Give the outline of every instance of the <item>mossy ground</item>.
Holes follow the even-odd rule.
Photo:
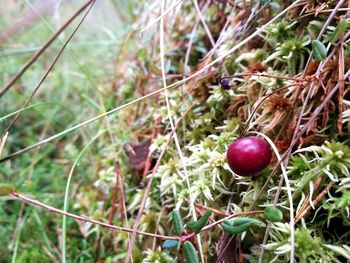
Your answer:
[[[209,224],[232,214],[253,211],[254,225],[243,234],[236,235],[229,243],[228,253],[219,243],[226,238],[219,224],[203,232],[199,239],[191,238],[204,262],[216,262],[219,253],[225,259],[236,258],[243,262],[289,262],[293,235],[296,262],[344,262],[350,259],[349,228],[350,201],[349,94],[348,72],[350,64],[348,43],[350,23],[347,17],[347,1],[332,15],[339,1],[184,1],[173,7],[174,1],[165,1],[165,10],[170,9],[163,22],[159,20],[161,2],[115,1],[97,1],[85,20],[42,85],[9,131],[1,158],[64,131],[61,136],[1,163],[0,168],[0,182],[14,184],[17,192],[53,207],[102,222],[132,228],[136,222],[140,231],[165,236],[175,236],[170,213],[176,208],[186,223],[212,209]],[[162,249],[162,239],[138,234],[131,248],[127,233],[67,218],[64,222],[62,215],[21,202],[10,195],[0,198],[0,262],[123,262],[131,254],[135,262],[184,262],[185,256],[181,248]],[[4,86],[81,5],[79,1],[63,2],[38,17],[33,10],[40,12],[40,1],[0,3],[1,48],[0,53],[0,88]],[[232,173],[227,165],[225,154],[230,143],[235,139],[255,132],[266,135],[283,159],[290,188],[286,189],[277,155],[263,172],[251,177],[241,177]],[[15,116],[3,117],[20,109],[82,17],[80,15],[50,47],[1,98],[0,116],[2,134]],[[262,217],[263,207],[275,204],[283,213],[283,222],[270,224]],[[320,62],[315,59],[311,44],[317,37],[328,50],[327,56]],[[78,124],[114,109],[118,110],[82,127]],[[220,87],[220,78],[231,76],[228,89]],[[290,227],[290,206],[295,218],[295,235]],[[154,92],[164,87],[163,76],[170,87],[167,91]],[[293,205],[289,203],[287,190],[291,190]],[[28,23],[22,28],[16,25],[19,20]],[[185,226],[184,236],[191,234]],[[177,133],[171,133],[175,124]],[[143,97],[153,92],[153,96]]]

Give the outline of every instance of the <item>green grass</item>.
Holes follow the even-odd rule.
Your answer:
[[[127,21],[120,18],[116,12],[121,12],[131,20],[134,15],[130,13],[132,1],[117,1],[106,3],[98,3],[90,16],[68,46],[65,52],[27,108],[11,130],[2,156],[6,155],[68,128],[73,125],[103,112],[103,108],[109,109],[118,105],[118,87],[113,87],[112,81],[116,75],[115,61],[124,37],[128,30]],[[18,191],[34,197],[57,208],[63,208],[63,200],[69,168],[81,149],[96,135],[105,128],[102,121],[46,145],[5,163],[0,166],[0,180],[14,184]],[[27,206],[20,215],[22,204],[15,201],[8,201],[1,199],[0,232],[2,237],[0,243],[0,262],[11,262],[11,258],[15,257],[17,262],[50,262],[47,250],[57,259],[60,252],[59,241],[62,221],[60,217],[51,215],[45,211]],[[69,4],[63,3],[58,11],[60,18],[57,22],[51,12],[19,33],[2,47],[0,53],[0,86],[3,86],[42,45],[53,33],[81,4],[77,0]],[[2,98],[0,113],[2,117],[17,111],[33,89],[73,28],[78,23],[74,23],[45,53]],[[107,149],[102,142],[109,141],[108,136],[103,136],[99,141],[78,164],[72,188],[85,189],[84,192],[92,192],[91,183],[97,178],[96,166],[100,165],[103,152],[115,150],[109,143]],[[76,222],[68,218],[69,234],[68,250],[69,262],[81,262],[95,257],[95,252],[90,248],[95,239],[89,237],[85,240],[80,234]],[[116,146],[121,148],[128,140],[128,129],[118,130],[125,125],[113,130],[122,135]],[[22,17],[8,17],[4,15],[0,20],[3,30]],[[0,122],[1,130],[5,129],[14,116],[9,116]],[[16,232],[17,220],[24,220],[20,234]],[[70,210],[76,202],[74,193],[71,203]],[[22,9],[29,10],[31,6],[27,5]],[[18,8],[17,13],[24,12]]]

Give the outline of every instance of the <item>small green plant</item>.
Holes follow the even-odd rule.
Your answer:
[[[313,55],[316,60],[320,62],[320,61],[324,60],[327,56],[327,50],[323,43],[317,40],[313,40],[312,43],[312,49]]]
[[[295,255],[297,260],[301,262],[332,262],[337,261],[337,254],[336,254],[326,246],[325,241],[321,237],[317,236],[316,231],[311,230],[303,226],[300,228],[296,229],[295,236],[295,247],[296,251]],[[287,241],[290,230],[288,224],[279,223],[275,223],[271,235],[273,240],[268,244],[264,247],[268,250],[272,250],[276,255],[276,257],[283,261],[290,261],[289,256],[290,246]]]
[[[182,219],[180,214],[178,210],[173,210],[172,213],[172,219],[174,232],[176,235],[180,235],[183,231],[184,229]]]
[[[234,235],[242,233],[248,230],[252,226],[255,221],[255,220],[251,218],[239,217],[231,222],[227,220],[225,220],[222,224],[223,230],[228,233]]]
[[[264,218],[269,221],[272,222],[278,222],[282,221],[283,217],[283,215],[282,211],[275,207],[266,207],[264,210]]]
[[[193,221],[191,220],[187,225],[188,228],[192,231],[198,233],[206,224],[208,220],[212,213],[211,211],[207,211],[198,221]]]
[[[345,225],[350,225],[350,193],[349,191],[344,189],[339,193],[337,193],[338,197],[331,196],[326,200],[323,203],[323,208],[327,211],[328,215],[327,221],[327,225],[329,225],[331,219],[335,218],[337,217],[342,218],[344,226]]]
[[[187,241],[183,244],[183,246],[182,248],[185,254],[186,258],[186,263],[197,263],[201,262],[199,260],[198,254],[194,246],[191,242]]]

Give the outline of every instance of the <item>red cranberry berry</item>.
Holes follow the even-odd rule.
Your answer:
[[[272,155],[272,151],[270,145],[262,138],[254,136],[246,137],[235,140],[229,147],[227,151],[227,161],[232,171],[237,174],[241,176],[247,176],[252,175],[261,171],[268,166],[271,160]]]
[[[220,85],[222,89],[226,90],[230,89],[232,85],[230,79],[226,78],[222,78],[220,81]]]

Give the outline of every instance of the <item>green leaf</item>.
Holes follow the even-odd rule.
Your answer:
[[[144,48],[141,49],[136,52],[138,53],[136,53],[138,58],[142,59],[146,59],[147,55],[146,49]]]
[[[308,24],[307,29],[312,39],[316,39],[318,36],[324,25],[325,24],[319,21],[315,20],[314,21],[310,21]]]
[[[247,218],[241,217],[243,218],[238,218],[232,223],[227,220],[223,221],[222,226],[223,230],[228,233],[231,234],[239,234],[244,232],[248,230],[252,225],[255,221],[255,220],[251,218]]]
[[[197,233],[205,226],[209,218],[212,213],[212,212],[208,210],[198,221],[190,221],[187,225],[190,230]]]
[[[185,254],[186,258],[186,263],[199,263],[199,259],[198,254],[195,248],[191,242],[187,241],[186,241],[183,246],[183,250]]]
[[[279,222],[283,219],[283,215],[282,211],[275,207],[266,207],[264,210],[264,218],[269,221],[274,222]]]
[[[255,221],[254,219],[247,217],[238,217],[233,221],[232,225],[237,226],[248,223],[254,223]]]
[[[180,241],[174,240],[165,240],[162,246],[163,249],[170,249],[178,246],[179,242]]]
[[[1,183],[0,186],[0,196],[5,196],[10,194],[15,191],[15,187],[13,185],[9,184],[5,184]]]
[[[335,43],[346,31],[350,25],[350,21],[345,19],[341,19],[343,20],[340,20],[335,30],[331,35],[330,37],[330,41],[331,43]]]
[[[180,215],[179,211],[174,209],[172,212],[172,219],[174,231],[176,235],[180,235],[183,231],[183,222]]]
[[[313,56],[316,60],[320,62],[320,61],[324,60],[327,56],[327,50],[323,43],[318,40],[313,40],[312,43],[312,50]]]

